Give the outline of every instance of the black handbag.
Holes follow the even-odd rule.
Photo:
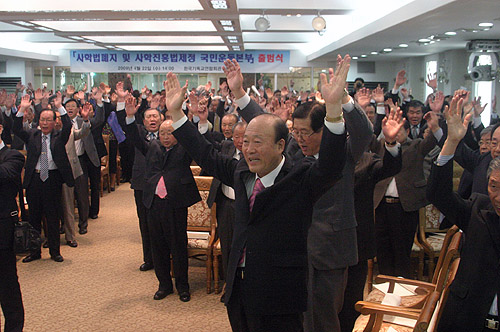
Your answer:
[[[41,249],[42,242],[40,233],[28,222],[19,221],[15,223],[14,230],[14,253],[19,254],[29,252],[37,251]]]

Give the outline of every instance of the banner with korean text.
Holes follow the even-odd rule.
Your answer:
[[[177,52],[135,51],[89,50],[70,50],[70,59],[71,72],[92,72],[135,73],[164,73],[168,72],[183,73],[218,73],[222,72],[223,61],[227,59],[236,59],[240,65],[243,73],[289,73],[290,51],[258,51],[228,52],[195,52],[181,51]]]

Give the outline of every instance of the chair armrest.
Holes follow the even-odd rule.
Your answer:
[[[420,310],[416,309],[386,305],[375,303],[363,301],[358,301],[355,306],[355,309],[363,315],[384,314],[413,319],[417,320],[420,314]]]
[[[419,288],[423,288],[426,292],[419,295],[421,295],[426,293],[429,291],[434,291],[436,285],[431,283],[418,280],[408,279],[404,278],[400,278],[392,276],[384,275],[377,275],[376,279],[375,277],[375,282],[378,283],[388,282],[393,284],[396,283],[410,285],[414,286],[418,286]],[[416,291],[417,295],[418,294],[420,293]]]

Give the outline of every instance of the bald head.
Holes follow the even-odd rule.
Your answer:
[[[159,137],[161,144],[167,148],[170,148],[177,144],[177,140],[176,139],[172,134],[174,130],[172,126],[173,121],[171,120],[165,120],[165,121],[161,123],[159,130]]]

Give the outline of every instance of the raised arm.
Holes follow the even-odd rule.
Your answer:
[[[123,128],[126,134],[127,138],[131,139],[137,149],[144,155],[146,155],[149,145],[145,140],[140,137],[139,133],[135,119],[135,115],[138,110],[137,102],[134,96],[128,96],[125,102],[126,122],[126,126]]]

